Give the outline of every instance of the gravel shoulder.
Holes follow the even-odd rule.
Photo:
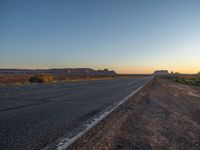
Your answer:
[[[188,150],[200,150],[200,87],[189,86],[161,79],[156,79],[151,82],[143,89],[122,105],[89,132],[72,144],[68,149],[79,149],[84,150],[88,149],[121,150],[177,150],[181,149]]]

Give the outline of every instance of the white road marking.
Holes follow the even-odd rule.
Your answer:
[[[75,136],[72,138],[67,138],[61,139],[59,143],[57,145],[57,150],[62,150],[66,149],[73,143],[82,136],[93,127],[99,123],[99,122],[105,118],[116,109],[122,104],[130,98],[140,90],[149,82],[151,81],[147,81],[147,82],[136,90],[132,92],[132,93],[125,97],[120,101],[118,102],[120,103],[114,104],[114,107],[110,109],[111,110],[105,112],[101,115],[98,117],[93,119],[93,121],[89,124],[87,124],[85,130],[84,130],[80,132]]]

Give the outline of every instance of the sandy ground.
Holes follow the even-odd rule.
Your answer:
[[[189,86],[161,79],[156,79],[139,93],[113,113],[100,124],[93,129],[80,139],[75,142],[69,149],[79,149],[124,150],[200,150],[200,87]]]

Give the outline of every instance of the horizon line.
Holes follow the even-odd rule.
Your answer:
[[[113,71],[117,73],[118,74],[125,74],[129,75],[134,74],[154,74],[155,71],[164,71],[162,70],[168,71],[169,74],[183,74],[192,75],[199,74],[199,72],[193,73],[186,73],[182,72],[170,71],[167,69],[156,69],[150,73],[151,72],[147,73],[128,73],[124,72],[124,73],[113,70],[115,69],[110,69],[106,67],[103,69],[96,69],[88,67],[59,67],[45,68],[46,67],[42,68],[22,68],[10,67],[4,68],[5,67],[1,68],[0,69],[1,70],[46,70],[61,69],[88,69],[99,70],[103,70],[108,69],[109,71]]]

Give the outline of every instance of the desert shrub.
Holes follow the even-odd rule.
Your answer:
[[[30,76],[29,82],[34,83],[48,83],[53,81],[53,76],[52,75],[48,75],[44,74],[42,75],[35,75],[31,77]]]
[[[185,84],[191,85],[200,86],[200,78],[198,77],[188,78],[190,77],[185,78],[187,77],[168,77],[170,78],[166,78],[172,81],[180,83]]]

